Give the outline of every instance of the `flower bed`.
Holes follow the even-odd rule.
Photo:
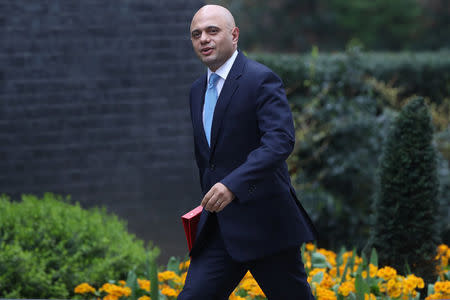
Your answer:
[[[308,244],[303,247],[302,251],[309,282],[317,300],[338,300],[363,299],[367,300],[394,299],[420,299],[420,290],[424,288],[424,281],[413,274],[403,276],[398,274],[396,270],[388,266],[379,267],[376,251],[372,252],[370,259],[356,255],[355,251],[347,251],[343,250],[338,254],[329,250],[318,248],[312,244]],[[150,280],[139,278],[131,271],[127,281],[109,282],[97,289],[86,283],[82,283],[75,288],[75,293],[87,297],[97,298],[101,297],[105,300],[131,299],[150,300],[151,285]],[[158,273],[158,284],[159,290],[157,298],[168,300],[176,299],[184,284],[190,261],[181,262],[172,258],[165,271]],[[450,256],[450,248],[446,245],[440,245],[437,250],[436,258],[439,262],[438,268],[439,280],[434,284],[428,286],[428,299],[450,299],[450,270],[448,263]],[[265,295],[249,271],[228,299],[233,300],[247,300],[252,299],[261,300],[266,299]]]

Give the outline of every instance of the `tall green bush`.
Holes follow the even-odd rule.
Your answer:
[[[433,131],[429,112],[422,98],[416,98],[407,104],[396,119],[388,135],[380,162],[378,186],[373,207],[374,211],[374,221],[371,239],[371,246],[375,247],[378,251],[381,264],[389,265],[399,270],[405,270],[405,265],[409,265],[413,272],[431,281],[435,278],[435,251],[439,238],[437,225],[438,207],[438,196],[439,185],[437,175],[437,163],[436,151],[432,145]]]
[[[74,287],[82,282],[88,282],[99,285],[111,279],[124,279],[130,269],[136,267],[138,272],[144,272],[146,255],[146,250],[142,242],[127,232],[125,223],[113,215],[109,215],[103,210],[98,209],[84,210],[78,204],[73,205],[68,202],[68,198],[64,199],[60,196],[45,194],[41,199],[31,195],[24,195],[21,202],[12,201],[6,196],[0,196],[0,298],[61,298],[67,298],[72,296]]]

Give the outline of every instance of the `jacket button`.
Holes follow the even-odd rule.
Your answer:
[[[210,163],[210,170],[213,171],[214,171],[216,166],[214,166],[216,165],[212,163],[211,165]]]

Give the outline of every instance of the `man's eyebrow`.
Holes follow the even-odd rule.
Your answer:
[[[215,25],[209,25],[211,26],[207,26],[205,29],[205,30],[218,29],[220,30],[220,27]],[[193,30],[192,29],[191,34],[194,33],[202,31],[200,30],[202,29],[197,29],[197,28]]]

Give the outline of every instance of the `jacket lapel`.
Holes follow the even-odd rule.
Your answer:
[[[241,75],[245,64],[245,57],[240,51],[225,81],[221,92],[216,105],[214,112],[212,127],[211,132],[211,154],[214,152],[215,146],[222,122],[228,106],[231,100],[233,95],[237,89],[239,85],[238,79]],[[205,141],[206,143],[206,136]]]

